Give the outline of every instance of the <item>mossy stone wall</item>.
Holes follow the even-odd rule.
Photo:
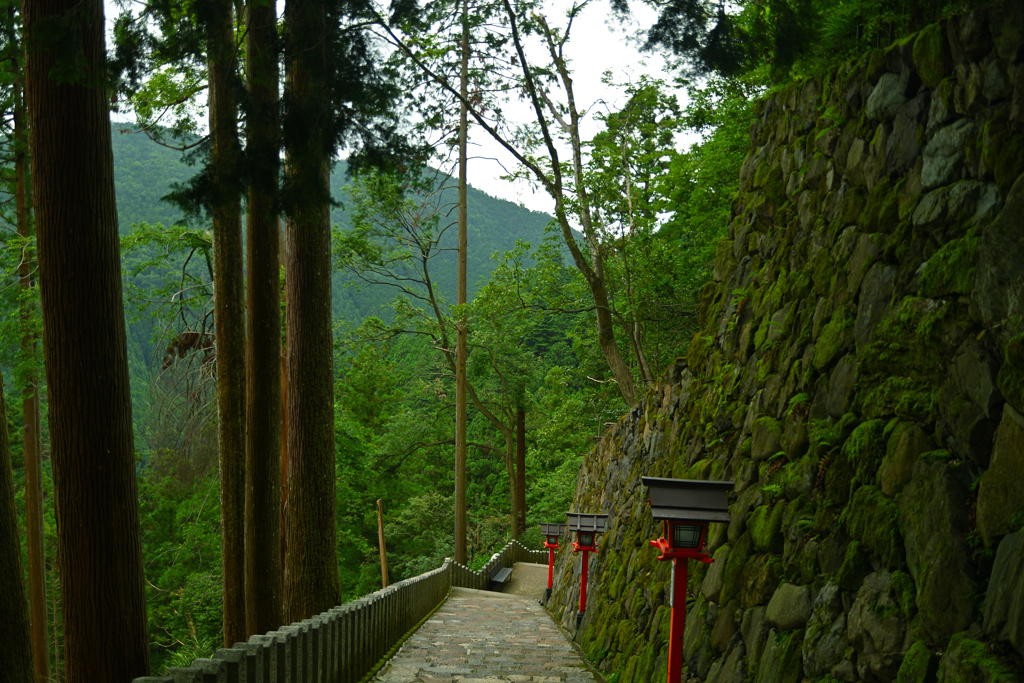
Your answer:
[[[574,510],[610,514],[610,526],[590,564],[588,611],[576,629],[580,559],[566,547],[557,557],[555,590],[548,606],[599,669],[626,683],[664,680],[667,664],[669,566],[647,542],[661,534],[646,504],[640,476],[735,480],[730,523],[710,530],[711,566],[691,563],[685,646],[689,677],[716,683],[794,681],[1019,681],[1024,662],[1024,559],[1007,549],[1020,547],[1024,510],[1024,71],[1024,3],[1009,0],[927,27],[914,36],[764,98],[759,104],[726,238],[717,246],[714,280],[701,291],[701,330],[663,377],[590,453],[580,473]]]

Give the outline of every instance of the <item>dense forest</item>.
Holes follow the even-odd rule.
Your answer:
[[[142,3],[115,17],[105,45],[100,1],[41,0],[2,12],[4,195],[0,303],[0,355],[7,401],[0,455],[0,609],[0,642],[11,642],[18,680],[126,680],[178,664],[379,588],[376,500],[382,500],[391,581],[417,576],[451,556],[477,567],[510,537],[538,548],[537,523],[561,519],[571,502],[582,459],[609,422],[617,420],[676,357],[686,354],[737,188],[757,97],[869,48],[886,45],[967,2],[775,0],[654,4],[660,15],[640,41],[671,58],[673,72],[606,86],[621,96],[615,109],[589,115],[574,100],[572,19],[584,12],[630,13],[626,0],[559,8],[527,0],[470,4],[286,0],[281,18],[269,2]],[[517,160],[513,174],[550,194],[551,215],[539,214],[461,187],[454,155],[468,125],[492,137]],[[513,100],[529,104],[530,120],[509,120],[503,110]],[[582,138],[581,118],[593,115],[601,132]],[[467,235],[460,283],[459,229]],[[699,133],[700,142],[684,149],[682,134]],[[102,610],[89,600],[98,593],[111,596]],[[132,122],[110,124],[111,108]]]

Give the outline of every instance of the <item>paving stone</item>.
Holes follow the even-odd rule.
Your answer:
[[[496,683],[590,683],[596,680],[547,613],[532,598],[454,588],[443,606],[408,639],[375,679],[376,683]]]

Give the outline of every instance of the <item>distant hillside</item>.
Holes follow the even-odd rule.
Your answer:
[[[180,153],[156,144],[140,133],[121,133],[128,126],[114,123],[112,127],[116,187],[121,234],[126,234],[133,224],[142,222],[172,224],[182,220],[181,212],[161,200],[173,183],[185,181],[196,171],[182,162]],[[473,296],[477,284],[488,276],[493,267],[492,254],[511,249],[517,239],[525,239],[535,246],[542,240],[545,226],[551,217],[490,196],[471,187],[468,194],[469,224],[468,243],[469,296]],[[355,290],[343,287],[341,278],[334,276],[334,317],[356,323],[390,300],[394,295],[386,290]],[[453,252],[439,258],[434,275],[446,300],[454,301],[456,292],[455,256]],[[344,163],[339,163],[332,173],[331,181],[332,193],[336,200],[344,202],[343,189],[347,182]],[[332,223],[346,227],[347,223],[342,207],[336,207],[332,212]],[[456,235],[450,230],[447,246],[455,247]],[[453,189],[445,200],[455,202]]]

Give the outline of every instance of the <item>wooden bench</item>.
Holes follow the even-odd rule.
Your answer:
[[[500,563],[496,563],[489,571],[489,578],[492,583],[503,584],[509,581],[513,569],[504,567]]]

